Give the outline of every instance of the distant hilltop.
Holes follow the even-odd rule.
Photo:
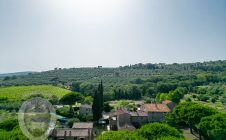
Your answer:
[[[8,73],[0,74],[0,77],[5,77],[10,76],[8,77],[15,76],[21,76],[28,75],[33,73],[37,73],[36,72],[30,71],[24,71],[26,72],[22,72]]]

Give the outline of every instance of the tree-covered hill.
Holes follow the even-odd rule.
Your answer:
[[[168,98],[175,97],[171,100],[179,101],[184,95],[175,95],[179,92],[185,94],[188,92],[196,92],[198,86],[206,86],[211,84],[220,86],[226,84],[226,60],[220,60],[218,61],[214,61],[199,63],[192,63],[176,64],[178,63],[170,64],[138,64],[114,68],[104,68],[100,67],[92,68],[75,68],[65,69],[57,68],[53,70],[43,72],[33,73],[28,74],[30,75],[7,77],[0,79],[0,87],[13,86],[38,85],[43,85],[48,84],[66,88],[83,94],[89,96],[93,96],[93,90],[102,79],[104,86],[104,95],[106,100],[119,99],[139,99],[145,96],[145,97],[156,98],[161,99],[163,96],[160,97],[161,93],[170,94],[163,98]],[[174,92],[169,92],[175,90],[179,87],[183,89]]]
[[[36,73],[34,72],[29,71],[25,72],[21,72],[9,73],[0,74],[0,78],[4,78],[8,77],[19,76],[27,75],[31,73]]]
[[[118,84],[138,83],[145,82],[142,80],[157,81],[170,77],[182,80],[188,78],[192,78],[192,76],[200,74],[200,73],[205,74],[215,74],[221,78],[220,80],[226,81],[226,60],[223,61],[215,61],[200,63],[192,63],[176,64],[178,63],[170,64],[166,64],[162,63],[156,64],[138,64],[125,66],[121,66],[116,68],[101,68],[103,67],[95,68],[78,68],[62,69],[60,68],[53,70],[43,72],[33,73],[26,75],[2,78],[0,81],[0,86],[23,85],[31,85],[54,84],[60,84],[65,85],[70,84],[75,81],[85,82],[90,82],[94,84],[98,83],[102,79],[106,85],[119,83]],[[217,81],[218,79],[214,79]]]

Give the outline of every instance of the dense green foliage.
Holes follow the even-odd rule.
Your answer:
[[[164,136],[156,139],[157,140],[186,140],[183,138],[179,138],[172,136]]]
[[[169,64],[139,64],[115,68],[85,68],[57,69],[49,71],[29,74],[30,75],[19,76],[18,75],[16,79],[0,80],[0,86],[21,85],[32,85],[51,84],[56,85],[67,88],[71,87],[70,88],[75,91],[80,91],[84,95],[94,96],[92,95],[94,94],[93,90],[98,83],[102,80],[105,85],[105,89],[104,98],[108,100],[125,98],[134,99],[140,98],[140,92],[142,96],[147,96],[153,98],[159,93],[168,93],[178,87],[184,87],[190,92],[194,90],[194,87],[205,85],[220,83],[226,83],[226,60],[223,61],[214,61],[201,63]],[[131,87],[135,86],[136,90],[139,94],[133,95],[133,92],[131,92]],[[116,92],[120,95],[115,95]],[[124,92],[118,91],[120,90]],[[125,96],[125,94],[129,96]]]
[[[59,115],[63,116],[64,117],[68,117],[69,118],[74,117],[74,113],[73,115],[70,111],[70,107],[61,107],[63,108],[56,109],[56,113]]]
[[[116,140],[120,139],[125,140],[158,140],[160,139],[167,140],[170,138],[174,138],[180,140],[184,140],[182,134],[176,129],[166,124],[158,123],[151,123],[141,127],[141,128],[131,132],[125,131],[115,131],[107,132],[100,136],[97,140]]]
[[[138,131],[138,135],[139,135],[149,140],[151,140],[159,138],[163,136],[173,136],[179,138],[183,137],[182,136],[178,131],[178,130],[166,124],[156,123],[152,123],[145,125],[141,127]]]
[[[178,105],[174,108],[173,112],[166,117],[166,121],[168,124],[175,125],[186,126],[190,127],[191,133],[193,133],[192,129],[193,130],[196,131],[201,136],[205,138],[205,139],[224,140],[224,139],[226,135],[226,115],[217,111],[214,109],[201,104],[196,103],[192,102],[183,102]]]
[[[5,120],[5,121],[0,123],[0,129],[3,129],[7,131],[11,131],[16,125],[17,127],[18,121],[15,119],[8,119],[10,120]]]
[[[15,110],[18,111],[22,103],[22,102],[19,101],[15,102],[6,100],[4,101],[0,101],[0,109],[5,110],[11,111]]]
[[[219,113],[211,116],[203,117],[201,120],[201,121],[198,126],[201,131],[202,135],[203,135],[210,139],[218,140],[222,140],[226,138],[226,115],[224,114]]]
[[[81,102],[83,99],[83,97],[80,93],[76,92],[72,92],[67,94],[66,94],[60,99],[60,103],[64,105],[74,105],[76,101],[77,102]]]
[[[141,89],[137,86],[133,85],[134,86],[126,86],[116,87],[114,90],[113,95],[114,99],[141,99],[142,95],[142,93]]]
[[[6,120],[2,122],[0,122],[0,139],[3,140],[27,140],[27,139],[22,133],[19,127],[18,121],[15,119],[10,119]]]
[[[104,102],[104,106],[103,104],[104,109],[103,107],[104,112],[109,112],[114,108],[110,106],[109,102]]]
[[[221,140],[225,135],[225,116],[214,109],[200,104],[206,104],[215,108],[221,111],[226,111],[226,60],[222,61],[216,61],[200,63],[178,64],[139,64],[115,68],[83,68],[59,69],[43,72],[33,73],[22,75],[9,75],[0,78],[0,123],[0,127],[4,127],[4,123],[12,127],[11,122],[6,122],[9,115],[13,114],[14,118],[23,101],[31,97],[39,95],[47,99],[53,104],[61,104],[70,105],[72,108],[64,107],[57,110],[57,114],[70,118],[66,125],[71,126],[72,122],[81,121],[91,121],[93,116],[82,116],[78,113],[73,111],[72,106],[77,101],[83,104],[93,104],[94,116],[94,120],[98,120],[101,116],[103,110],[107,112],[111,110],[111,106],[117,107],[125,107],[132,111],[138,109],[132,101],[125,100],[138,100],[143,99],[146,103],[159,102],[166,99],[171,100],[179,104],[172,113],[167,116],[166,122],[171,125],[176,126],[181,126],[190,127],[192,131],[196,131],[207,139],[217,139]],[[157,139],[161,140],[176,139],[180,140],[183,139],[178,131],[166,124],[149,124],[134,132],[108,132],[97,139]],[[18,127],[16,126],[6,129],[0,130],[0,136],[4,139],[17,139],[24,138]],[[102,81],[102,79],[104,84],[104,91]],[[72,91],[77,93],[69,93]],[[180,103],[186,101],[186,103]]]
[[[87,104],[91,105],[93,102],[93,97],[91,96],[86,96],[84,99],[83,103],[86,104]]]
[[[83,96],[78,92],[72,92],[70,93],[69,93],[63,96],[59,101],[61,104],[65,105],[69,105],[70,107],[69,114],[72,114],[69,116],[73,116],[74,115],[74,111],[72,107],[73,104],[74,106],[75,102],[81,102],[83,100]]]
[[[209,116],[215,114],[216,112],[215,110],[209,107],[199,104],[191,102],[185,102],[178,105],[174,108],[173,113],[176,115],[179,120],[187,124],[188,125],[194,126],[198,124],[200,121],[202,117]]]
[[[93,118],[95,121],[99,120],[102,116],[103,108],[104,110],[103,105],[103,87],[102,80],[101,82],[98,86],[98,89],[96,90],[95,91],[93,99],[92,110],[93,114]]]
[[[142,137],[137,135],[135,132],[121,131],[112,131],[110,132],[105,132],[104,134],[97,138],[97,140],[146,140],[146,139]]]
[[[173,91],[168,92],[170,93],[161,93],[159,96],[159,98],[161,101],[166,100],[170,100],[176,103],[179,103],[180,102],[180,98],[181,100],[186,93],[187,93],[187,89],[185,88],[180,87],[176,89]]]

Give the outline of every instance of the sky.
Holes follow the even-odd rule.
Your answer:
[[[61,68],[84,67],[95,67],[99,65],[106,67],[114,67],[139,63],[181,63],[198,62],[218,60],[226,60],[226,0],[35,0],[0,0],[0,73],[6,73],[24,71],[42,71],[54,69],[56,67]]]

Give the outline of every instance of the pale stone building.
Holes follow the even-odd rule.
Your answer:
[[[139,111],[135,112],[130,112],[131,118],[132,119],[130,119],[132,124],[136,127],[139,127],[144,124],[148,122],[148,113],[143,111]]]
[[[148,122],[158,122],[163,120],[165,116],[166,113],[170,112],[170,110],[168,106],[164,104],[144,104],[144,108],[143,106],[144,111],[148,113]]]
[[[159,122],[163,120],[164,120],[165,115],[171,111],[175,106],[176,104],[171,101],[167,100],[160,104],[153,103],[151,104],[143,104],[138,111],[134,112],[130,112],[125,109],[119,109],[111,114],[109,117],[109,122],[111,131],[112,130],[119,130],[123,129],[132,130],[136,127],[139,127],[146,123],[151,122]]]
[[[57,128],[53,129],[50,133],[49,139],[52,140],[93,140],[93,123],[74,123],[72,128]]]
[[[112,130],[122,130],[124,129],[131,130],[135,129],[133,125],[132,125],[130,120],[131,116],[129,112],[127,110],[123,109],[121,109],[117,110],[118,111],[112,113],[109,117],[109,122],[111,131]]]
[[[92,106],[87,104],[84,104],[80,106],[79,111],[80,114],[83,115],[87,116],[88,115],[92,115]]]

